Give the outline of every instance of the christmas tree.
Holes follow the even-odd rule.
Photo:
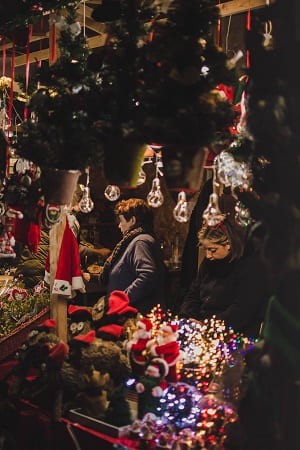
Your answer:
[[[108,135],[106,145],[111,156],[113,147],[121,147],[115,154],[123,160],[131,156],[123,146],[126,141],[158,143],[169,148],[174,152],[179,149],[181,159],[194,155],[200,146],[209,145],[216,135],[221,135],[222,139],[228,137],[234,115],[229,102],[224,99],[217,87],[220,83],[233,85],[236,81],[236,74],[225,53],[215,45],[212,30],[218,19],[218,10],[212,1],[192,0],[188,2],[181,0],[171,2],[149,1],[138,3],[131,1],[104,1],[94,10],[93,18],[107,24],[108,37],[105,47],[99,56],[94,70],[99,70],[104,94],[103,108],[103,123],[111,131]]]
[[[96,75],[87,68],[87,61],[89,53],[85,37],[82,32],[80,25],[76,20],[76,8],[72,4],[66,7],[66,17],[60,15],[56,21],[56,27],[61,30],[59,40],[60,56],[54,64],[43,68],[37,72],[37,77],[42,86],[32,96],[29,102],[29,118],[23,124],[23,131],[18,141],[17,150],[19,155],[33,162],[42,168],[71,169],[77,169],[81,170],[93,164],[102,162],[101,129],[98,124],[99,80]]]

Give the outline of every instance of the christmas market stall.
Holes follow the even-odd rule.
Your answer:
[[[25,0],[20,7],[15,0],[0,6],[2,76],[0,80],[0,271],[0,438],[10,447],[24,450],[65,449],[150,449],[263,450],[293,447],[297,426],[297,391],[299,384],[299,308],[292,299],[299,294],[299,128],[297,120],[298,74],[291,61],[300,44],[292,11],[299,20],[299,12],[293,0],[286,9],[283,0],[271,1],[155,0],[137,2],[130,0],[41,1]],[[268,268],[269,298],[259,335],[247,335],[213,314],[200,321],[178,314],[182,294],[180,281],[184,246],[191,237],[192,221],[199,225],[193,237],[195,258],[190,263],[196,271],[203,255],[197,245],[197,233],[202,223],[219,230],[230,213],[233,221],[250,236],[251,251],[258,253]],[[101,283],[91,292],[82,273],[98,274],[120,238],[113,211],[118,199],[142,198],[153,211],[155,228],[166,267],[165,307],[158,303],[145,315],[132,305],[128,293],[117,289],[107,294]],[[238,44],[229,36],[235,18],[240,38]],[[223,194],[231,197],[231,212],[221,209]]]

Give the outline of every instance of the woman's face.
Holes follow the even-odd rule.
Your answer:
[[[122,214],[118,216],[119,220],[119,224],[118,226],[121,231],[123,235],[134,225],[136,221],[134,216],[128,220],[126,220],[124,216]]]
[[[230,246],[229,244],[223,245],[217,244],[213,241],[208,239],[204,239],[201,243],[201,247],[204,249],[206,258],[209,260],[218,260],[223,259],[229,254],[230,250]]]

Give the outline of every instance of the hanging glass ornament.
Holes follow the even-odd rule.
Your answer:
[[[116,201],[120,196],[120,188],[116,185],[108,185],[105,190],[104,192],[104,196],[110,201]]]
[[[85,171],[87,176],[86,185],[84,188],[82,197],[78,205],[81,212],[84,213],[89,213],[93,210],[94,206],[94,204],[92,200],[90,195],[89,180],[90,179],[89,172],[89,168],[86,168]]]
[[[188,221],[189,219],[189,213],[188,204],[186,199],[186,195],[184,191],[181,191],[180,193],[179,191],[177,203],[174,209],[173,210],[173,215],[175,219],[179,222],[183,223]]]
[[[78,205],[81,212],[84,213],[89,213],[93,210],[94,206],[94,202],[92,200],[90,196],[90,189],[87,185],[84,189],[83,195]]]
[[[226,186],[238,187],[247,190],[251,186],[252,180],[252,172],[248,163],[246,162],[237,162],[234,158],[230,152],[223,151],[215,158],[216,170],[217,177],[220,182]]]
[[[249,209],[244,206],[240,201],[238,201],[235,206],[235,219],[238,224],[239,225],[245,227],[249,226],[253,221],[253,220],[251,217]]]
[[[148,194],[147,197],[147,201],[149,206],[156,208],[160,207],[163,203],[164,201],[164,197],[161,191],[160,185],[160,181],[158,177],[157,177],[153,179],[152,184],[152,188]]]
[[[146,174],[143,169],[142,166],[139,172],[137,182],[137,186],[139,186],[145,183],[146,179]]]
[[[27,160],[23,158],[19,158],[16,162],[15,165],[15,169],[18,174],[25,174],[27,170],[31,169],[30,168],[30,162]]]
[[[202,216],[207,225],[213,227],[217,225],[222,222],[225,218],[227,214],[222,214],[222,213],[219,207],[218,200],[218,196],[216,193],[212,193],[209,198],[209,203]]]

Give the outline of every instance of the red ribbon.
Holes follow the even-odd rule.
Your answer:
[[[32,27],[31,23],[28,27],[28,35],[26,47],[26,60],[25,79],[25,83],[26,95],[27,95],[29,83],[30,62],[30,44],[32,36]],[[28,117],[28,110],[27,105],[25,105],[24,110],[24,119],[25,121]]]
[[[52,25],[51,42],[51,64],[55,63],[57,57],[56,50],[56,27],[54,22]]]
[[[250,31],[251,29],[251,12],[252,11],[248,10],[246,18],[246,27],[247,31]],[[250,51],[248,50],[246,50],[246,67],[249,68],[250,66]]]

